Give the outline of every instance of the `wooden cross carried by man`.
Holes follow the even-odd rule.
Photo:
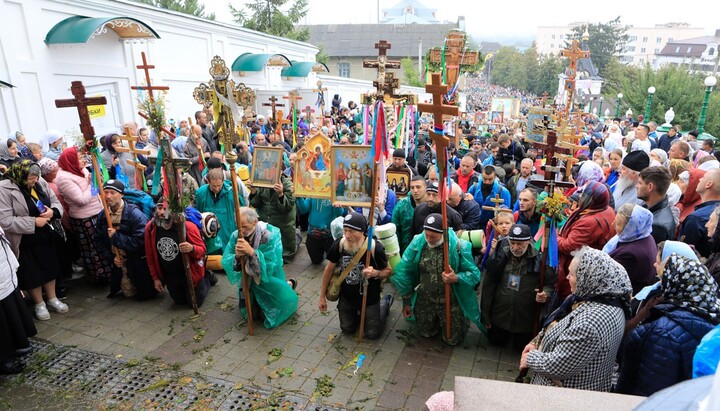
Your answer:
[[[318,96],[316,102],[316,106],[318,106],[320,110],[321,117],[325,118],[324,117],[325,113],[325,93],[328,89],[326,87],[322,87],[322,81],[318,79],[317,84],[317,88],[312,90],[314,92],[318,93]]]
[[[565,118],[567,118],[572,106],[575,90],[577,71],[577,63],[580,58],[590,58],[590,52],[581,49],[577,40],[573,40],[569,49],[563,49],[560,54],[564,57],[568,57],[569,61],[569,65],[566,71],[567,78],[565,81],[565,86],[566,98],[565,105],[562,112]]]
[[[88,109],[88,106],[99,105],[106,105],[107,101],[104,96],[96,97],[85,97],[86,92],[85,88],[81,81],[72,81],[70,90],[74,98],[72,99],[56,99],[55,104],[57,108],[77,107],[77,109],[80,120],[80,130],[83,136],[86,141],[95,141],[95,133],[91,121]]]
[[[128,143],[128,147],[121,146],[116,148],[116,152],[130,153],[133,158],[126,160],[128,164],[135,168],[135,173],[136,181],[134,182],[138,190],[147,190],[144,173],[147,167],[140,162],[138,155],[150,156],[150,150],[140,149],[136,147],[136,143],[138,140],[138,136],[133,136],[129,127],[125,127],[125,135],[120,135],[120,139]]]
[[[444,55],[445,65],[444,69],[446,72],[445,81],[448,86],[453,87],[457,81],[460,74],[460,67],[464,65],[467,66],[473,66],[477,64],[479,59],[479,51],[465,50],[466,41],[464,32],[457,30],[450,31],[445,40]],[[430,52],[430,61],[434,63],[438,64],[443,62],[443,50],[438,48],[433,48]]]
[[[375,48],[378,49],[378,58],[375,60],[363,60],[363,68],[377,68],[377,79],[373,81],[373,85],[376,89],[376,97],[380,95],[390,95],[399,85],[399,80],[394,78],[394,74],[386,72],[386,69],[399,69],[401,66],[400,61],[392,60],[388,60],[387,54],[387,50],[391,49],[391,43],[384,40],[375,43]]]
[[[269,103],[262,103],[262,106],[269,107],[271,107],[271,118],[274,128],[277,121],[277,106],[284,107],[284,105],[278,105],[277,103],[278,99],[273,95],[267,100],[271,102]]]
[[[514,213],[511,209],[507,207],[501,207],[505,200],[501,198],[499,194],[496,194],[495,197],[490,199],[491,202],[494,203],[494,206],[482,206],[482,210],[492,211],[495,219],[497,218],[499,214],[503,212],[508,213]],[[497,232],[497,228],[494,221],[490,220],[490,223]]]
[[[151,82],[150,74],[149,69],[155,69],[155,65],[150,65],[147,63],[146,56],[145,52],[141,52],[143,64],[136,66],[136,68],[144,71],[145,81],[146,86],[132,86],[131,89],[134,90],[140,90],[148,92],[149,101],[154,104],[154,96],[153,91],[165,91],[169,90],[169,86],[153,86]]]

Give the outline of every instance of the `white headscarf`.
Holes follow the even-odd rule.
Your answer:
[[[63,134],[59,131],[54,129],[49,129],[45,134],[41,142],[42,150],[43,154],[45,154],[49,151],[50,145],[63,138]]]

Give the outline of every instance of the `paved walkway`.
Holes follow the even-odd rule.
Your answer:
[[[224,387],[252,387],[267,396],[294,395],[305,399],[307,404],[325,404],[325,408],[315,406],[307,409],[420,409],[427,397],[440,390],[452,390],[455,375],[512,381],[516,377],[519,357],[508,348],[479,347],[479,332],[473,327],[462,346],[446,347],[438,340],[429,340],[413,336],[411,325],[402,318],[399,297],[391,309],[385,334],[379,340],[358,342],[356,337],[341,335],[336,312],[332,303],[328,315],[321,315],[316,306],[323,266],[312,266],[303,246],[293,262],[284,266],[287,276],[298,277],[299,308],[295,316],[278,328],[269,331],[256,322],[254,336],[250,336],[239,312],[235,289],[222,274],[218,284],[212,288],[197,317],[190,308],[174,305],[168,294],[142,303],[120,297],[106,299],[106,290],[78,284],[69,288],[69,314],[52,314],[51,320],[38,323],[38,340],[48,342],[51,346],[70,346],[87,355],[110,359],[135,366],[151,364],[150,378],[156,369],[175,373],[175,377],[192,376],[211,379]],[[41,405],[49,406],[41,399],[50,394],[22,382],[4,383],[0,379],[0,409],[4,403],[17,408],[16,400],[23,404],[24,398],[38,398]],[[104,408],[107,397],[73,399],[84,408]],[[354,360],[359,353],[367,355],[362,368],[354,375]],[[391,284],[384,285],[384,293],[394,292]],[[135,404],[140,408],[165,409],[140,404]],[[145,383],[152,388],[152,380]]]

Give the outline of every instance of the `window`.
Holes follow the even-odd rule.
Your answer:
[[[688,54],[692,52],[692,47],[688,47],[687,50],[687,52]]]
[[[715,51],[715,49],[714,48],[710,48],[708,51],[708,55],[711,56],[713,56]]]
[[[654,50],[654,54],[658,54],[660,53],[660,49],[659,48],[655,48]]]
[[[657,38],[656,40],[656,44],[661,44],[662,42],[662,38]]]
[[[629,38],[629,42],[632,42],[637,41],[637,36],[630,36]]]
[[[669,43],[673,42],[673,38],[671,37],[668,38],[668,43]]]
[[[628,46],[628,51],[633,52],[633,54],[636,50],[636,47],[634,46],[630,46],[629,48]]]
[[[561,40],[563,40],[563,36],[561,33],[559,36],[560,41]]]
[[[554,43],[550,45],[550,48],[553,49],[555,48],[555,44]]]
[[[350,63],[344,62],[346,63],[338,63],[338,67],[339,71],[338,76],[347,78],[350,77]]]
[[[556,34],[552,34],[551,37],[553,40],[554,40],[556,36],[554,35]]]
[[[675,52],[677,54],[681,53],[680,52],[680,46],[677,46]]]
[[[640,51],[640,53],[646,53],[646,48],[641,48]]]
[[[643,43],[647,43],[648,41],[648,37],[643,37],[642,40]]]

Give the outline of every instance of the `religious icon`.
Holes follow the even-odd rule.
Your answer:
[[[374,170],[374,163],[369,146],[354,146],[332,146],[330,152],[332,187],[331,194],[333,203],[337,202],[343,205],[365,207],[370,207],[371,202],[373,179],[375,175]]]
[[[280,182],[280,175],[282,171],[283,149],[279,147],[264,147],[256,146],[253,155],[251,179],[251,183],[253,187],[263,187],[272,188],[275,184]]]
[[[491,114],[491,122],[494,124],[502,124],[503,122],[503,112],[501,111],[492,111]]]
[[[386,174],[386,178],[387,184],[389,189],[394,191],[398,198],[403,198],[408,194],[409,190],[410,172],[406,169],[402,170],[387,170]]]
[[[486,121],[487,112],[479,111],[478,110],[475,114],[475,125],[484,124]]]
[[[552,109],[549,109],[534,107],[529,110],[528,114],[527,135],[527,139],[540,142],[544,141],[545,135],[548,128],[553,128],[553,126],[550,122],[551,116],[553,113]]]
[[[321,132],[319,132],[306,141],[303,146],[297,153],[297,159],[294,166],[294,192],[296,197],[307,197],[314,198],[331,199],[330,147],[332,147],[332,141]]]
[[[513,97],[493,97],[491,104],[491,110],[496,111],[502,111],[504,119],[517,118],[519,115],[519,108],[520,104],[518,99]]]

